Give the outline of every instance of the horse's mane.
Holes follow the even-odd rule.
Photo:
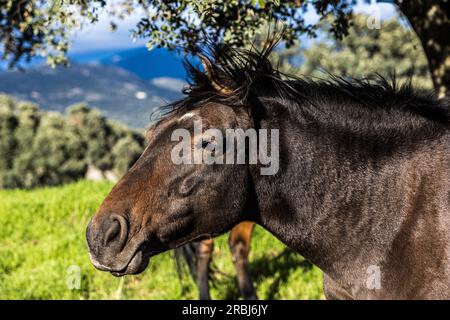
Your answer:
[[[252,96],[268,96],[285,100],[290,99],[297,106],[306,101],[310,105],[323,107],[329,102],[341,101],[378,108],[396,109],[415,114],[427,119],[441,123],[450,124],[450,102],[447,98],[439,100],[432,91],[414,89],[411,85],[411,80],[399,86],[394,76],[389,80],[380,75],[362,79],[349,79],[332,75],[326,80],[314,80],[310,77],[287,75],[274,68],[269,59],[269,55],[278,43],[277,39],[269,40],[263,49],[238,49],[225,45],[208,43],[200,56],[204,67],[195,64],[185,59],[184,64],[188,74],[189,85],[185,90],[186,97],[162,108],[167,111],[192,108],[200,104],[211,101],[238,107],[247,107]]]

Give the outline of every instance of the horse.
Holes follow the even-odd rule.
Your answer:
[[[412,88],[408,82],[400,86],[380,76],[362,79],[333,77],[327,81],[283,74],[272,66],[268,56],[277,43],[272,41],[262,49],[238,49],[223,45],[209,44],[209,50],[200,56],[204,66],[185,63],[191,84],[185,98],[167,106],[166,114],[148,133],[150,142],[142,155],[123,178],[113,188],[87,226],[86,235],[91,261],[96,268],[120,276],[140,273],[146,268],[152,256],[200,239],[210,239],[228,231],[241,222],[250,221],[259,224],[322,270],[325,298],[333,299],[450,299],[450,102],[445,99],[437,99],[433,93]],[[245,149],[230,141],[221,142],[219,133],[229,130],[256,131],[279,139],[269,148],[272,153],[278,152],[278,168],[269,174],[265,174],[268,164],[259,152],[257,162],[251,162],[250,138],[246,137]],[[172,156],[180,141],[171,138],[177,128],[189,133],[192,150],[182,149],[179,154],[190,158],[196,152],[205,156],[217,151],[218,156],[229,157],[230,163],[178,163]],[[257,147],[268,150],[267,137],[257,141]],[[245,161],[240,163],[233,158],[239,151],[244,153]],[[205,131],[197,132],[192,128],[201,120]],[[205,140],[203,134],[211,128],[216,134]],[[222,153],[210,147],[220,143],[224,149]]]
[[[255,223],[249,221],[245,221],[233,227],[228,236],[228,244],[236,271],[239,291],[242,297],[246,300],[257,300],[258,298],[256,291],[253,284],[249,269],[249,263],[248,258],[250,250],[251,238]],[[210,273],[211,272],[210,265],[213,259],[213,250],[214,246],[213,239],[206,239],[201,241],[195,241],[182,246],[175,249],[175,255],[178,266],[183,258],[187,262],[190,272],[194,279],[199,290],[199,300],[211,300],[209,287]]]

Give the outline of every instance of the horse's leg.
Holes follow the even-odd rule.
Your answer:
[[[354,300],[354,298],[344,289],[334,281],[334,280],[324,273],[323,276],[323,286],[324,292],[326,299],[331,300]]]
[[[252,300],[258,299],[257,295],[252,283],[248,268],[248,257],[250,249],[251,236],[254,226],[254,222],[242,222],[233,228],[229,234],[228,243],[231,251],[233,263],[234,263],[237,273],[238,282],[240,293],[245,299]]]
[[[213,239],[207,239],[200,242],[197,254],[197,283],[199,290],[199,300],[210,300],[209,285],[209,269],[210,263],[212,259],[213,253]]]

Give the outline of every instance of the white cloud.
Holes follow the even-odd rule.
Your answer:
[[[111,20],[106,13],[101,14],[98,22],[86,27],[82,30],[77,32],[73,37],[72,42],[71,52],[76,53],[98,50],[139,47],[145,45],[145,40],[141,39],[134,41],[131,36],[131,30],[134,29],[142,16],[138,11],[122,20],[114,20],[117,24],[117,28],[114,32],[110,30],[110,24]]]
[[[148,96],[146,92],[142,91],[137,91],[135,94],[135,98],[139,100],[142,100],[147,99]]]
[[[181,92],[181,91],[186,84],[186,82],[182,80],[177,78],[167,77],[160,77],[156,78],[153,78],[151,81],[152,84],[158,87],[168,90],[176,92]]]

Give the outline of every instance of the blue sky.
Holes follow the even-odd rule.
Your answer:
[[[145,45],[145,40],[140,40],[133,42],[130,36],[130,32],[139,20],[139,15],[135,14],[126,18],[125,20],[119,21],[118,28],[114,33],[109,31],[109,20],[106,16],[102,16],[97,24],[90,26],[79,32],[74,37],[71,52],[77,54],[93,51],[115,49],[126,49]],[[394,5],[387,3],[376,3],[372,0],[372,4],[367,4],[359,0],[354,12],[370,13],[379,12],[382,19],[386,19],[397,16],[398,14]],[[317,14],[311,10],[306,15],[306,22],[313,22],[317,20]]]

